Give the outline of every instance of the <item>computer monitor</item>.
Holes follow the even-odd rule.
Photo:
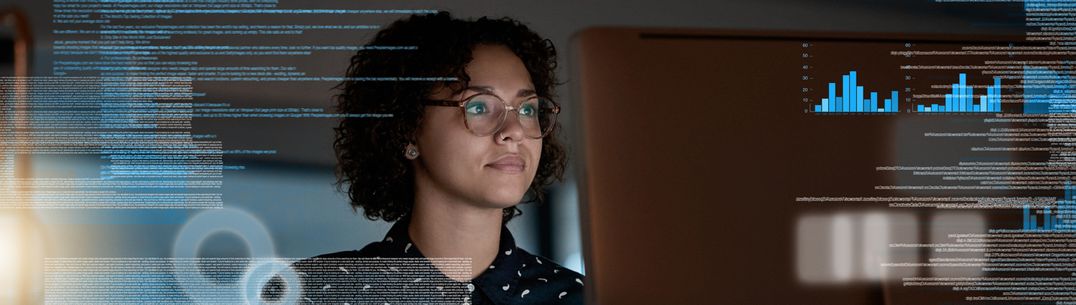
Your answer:
[[[874,240],[870,235],[871,219],[883,219],[888,242],[930,241],[937,219],[973,231],[1007,222],[1012,211],[946,211],[935,209],[889,208],[886,202],[824,203],[798,199],[832,196],[912,196],[940,194],[922,190],[892,190],[884,186],[937,183],[934,179],[879,169],[891,165],[943,164],[966,157],[969,145],[988,145],[985,139],[944,139],[924,137],[924,133],[937,130],[964,131],[982,130],[984,117],[1018,108],[1020,104],[989,104],[990,112],[957,116],[921,113],[916,105],[938,102],[938,83],[957,82],[957,72],[964,72],[967,83],[990,84],[991,76],[978,69],[956,70],[912,69],[908,66],[981,64],[983,57],[909,57],[905,50],[957,50],[966,45],[999,45],[1014,37],[624,28],[591,28],[575,35],[572,46],[570,86],[581,113],[577,149],[583,152],[579,167],[589,304],[879,304],[895,299],[962,300],[964,295],[941,288],[901,289],[900,276],[931,275],[929,267],[881,269],[875,256],[858,253]],[[857,77],[863,100],[851,106],[860,112],[835,111],[831,96],[856,96],[843,89],[849,76]],[[923,249],[894,249],[883,256],[894,261],[918,261],[932,255]],[[1002,191],[952,191],[944,194],[1008,194]],[[998,153],[990,158],[1011,160],[1023,157],[1016,153]],[[825,254],[833,248],[851,248],[846,257]]]

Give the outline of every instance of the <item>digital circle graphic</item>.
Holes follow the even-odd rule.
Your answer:
[[[225,208],[217,210],[209,210],[193,216],[178,232],[174,243],[172,256],[174,260],[173,274],[180,287],[195,303],[204,304],[218,303],[222,300],[235,300],[244,299],[246,282],[253,269],[267,264],[247,264],[243,283],[218,283],[205,276],[205,271],[199,267],[197,254],[201,244],[211,236],[218,233],[232,233],[242,239],[250,253],[251,262],[260,262],[275,258],[275,251],[272,239],[266,227],[254,216],[244,211],[232,208]],[[291,268],[281,268],[274,264],[268,264],[271,275],[280,272],[283,277]],[[294,277],[287,284],[298,283],[298,279]],[[258,286],[264,286],[263,282]]]
[[[296,304],[300,294],[301,284],[297,275],[288,262],[276,259],[255,259],[255,260],[245,274],[242,281],[243,297],[247,304]],[[265,287],[274,277],[279,277],[283,281],[285,293],[277,301],[269,302],[262,301],[261,294]]]

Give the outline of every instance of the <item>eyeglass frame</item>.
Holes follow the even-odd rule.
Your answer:
[[[455,107],[459,108],[464,116],[464,122],[465,126],[473,135],[482,137],[495,134],[503,130],[509,113],[514,111],[519,115],[519,107],[513,106],[503,99],[496,95],[488,92],[483,92],[468,96],[459,101],[451,100],[427,99],[422,100],[422,104],[428,106],[440,106]],[[498,124],[498,128],[486,135],[480,135],[476,133],[467,122],[466,111],[465,106],[468,101],[480,95],[488,95],[493,97],[502,102],[505,108],[504,114],[502,115]],[[554,116],[553,125],[547,131],[543,131],[541,135],[537,137],[531,137],[524,135],[525,137],[533,139],[541,139],[552,133],[556,123],[556,119],[561,109],[558,103],[551,98],[535,95],[524,97],[524,101],[535,98],[548,100],[553,106],[552,111]]]

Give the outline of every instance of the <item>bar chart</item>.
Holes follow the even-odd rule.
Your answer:
[[[976,103],[973,86],[968,85],[967,73],[960,73],[958,82],[951,85],[951,92],[944,95],[944,104],[917,105],[916,112],[936,112],[953,113],[957,112],[970,113],[997,113],[1001,112],[1001,81],[1000,77],[994,77],[992,85],[986,87],[986,94],[978,96],[978,103]]]
[[[1056,209],[1052,211],[1049,207],[1044,207],[1041,214],[1042,222],[1039,221],[1040,216],[1028,205],[1024,205],[1023,212],[1023,230],[1028,231],[1070,231],[1076,228],[1076,222],[1073,221],[1073,217],[1076,216],[1076,199],[1070,182],[1066,182],[1064,196],[1063,198],[1057,201]]]
[[[857,84],[858,80],[857,71],[851,71],[841,77],[840,96],[838,92],[837,84],[832,82],[828,83],[828,97],[822,99],[820,104],[812,106],[815,113],[895,113],[899,111],[898,96],[898,91],[891,91],[889,98],[879,101],[879,96],[877,92],[871,92],[865,97],[865,92],[864,87]]]

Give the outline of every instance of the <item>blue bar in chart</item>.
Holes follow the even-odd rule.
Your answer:
[[[973,87],[969,85],[966,73],[960,73],[957,83],[951,84],[951,92],[944,95],[944,104],[932,104],[929,106],[922,105],[917,105],[916,112],[943,112],[952,113],[956,112],[969,113],[997,113],[1001,112],[1001,81],[1000,77],[993,77],[994,83],[986,88],[986,94],[980,96],[976,99]]]
[[[1033,210],[1030,205],[1025,204],[1023,210],[1023,222],[1022,229],[1025,231],[1073,231],[1076,227],[1076,220],[1073,219],[1076,217],[1076,198],[1073,196],[1076,195],[1070,182],[1066,182],[1064,190],[1064,197],[1057,201],[1056,209],[1053,210],[1049,207],[1043,207],[1041,214],[1042,219],[1041,224],[1038,220],[1040,214]]]
[[[837,83],[828,83],[828,93],[827,97],[823,98],[820,104],[812,106],[815,113],[893,113],[898,112],[899,108],[898,91],[892,91],[889,97],[879,102],[878,92],[867,92],[864,87],[857,84],[858,80],[858,76],[856,71],[850,71],[847,75],[842,75],[841,80],[840,88],[837,88]]]

